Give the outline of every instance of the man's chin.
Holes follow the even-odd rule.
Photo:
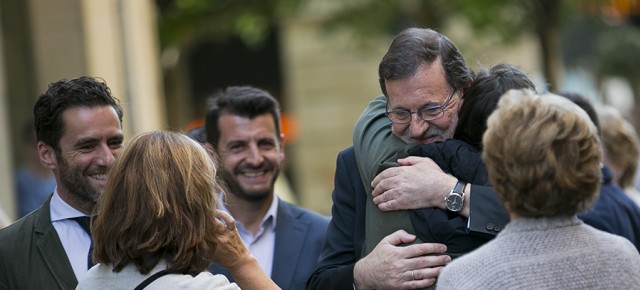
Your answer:
[[[248,201],[256,202],[263,201],[269,197],[272,193],[271,191],[265,189],[263,190],[257,190],[253,189],[255,190],[244,190],[238,195],[240,195],[242,199],[244,199]]]

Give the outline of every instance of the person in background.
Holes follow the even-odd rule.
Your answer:
[[[0,231],[0,289],[34,290],[39,289],[74,289],[78,282],[92,265],[90,258],[91,238],[87,220],[93,215],[94,207],[105,187],[107,174],[122,146],[123,141],[122,124],[123,113],[118,101],[104,82],[91,77],[84,76],[70,80],[61,80],[50,84],[46,92],[39,97],[34,106],[34,120],[39,158],[42,165],[54,173],[57,185],[53,192],[36,211]]]
[[[297,204],[296,198],[290,185],[288,180],[284,174],[280,174],[276,179],[274,186],[274,192],[280,199],[292,204]],[[204,146],[207,143],[206,138],[206,133],[204,125],[200,126],[197,126],[188,130],[185,134],[199,143]]]
[[[627,121],[618,110],[610,106],[598,106],[596,110],[602,130],[602,142],[604,150],[604,162],[611,170],[613,174],[615,183],[622,187],[627,194],[636,204],[640,205],[640,191],[633,186],[634,177],[636,173],[640,156],[640,142],[636,131],[632,124]]]
[[[513,90],[501,98],[498,108],[489,118],[487,131],[483,138],[483,157],[489,173],[490,180],[511,216],[511,221],[496,238],[474,251],[455,260],[445,267],[438,280],[437,289],[628,289],[636,287],[640,282],[640,254],[628,240],[596,229],[579,220],[575,215],[586,208],[597,198],[601,175],[601,149],[597,130],[587,114],[571,101],[553,94],[539,94],[525,90]]]
[[[593,206],[586,209],[582,212],[578,214],[579,218],[589,225],[600,230],[625,237],[630,241],[640,250],[640,207],[626,194],[622,188],[615,183],[611,170],[607,164],[603,163],[601,167],[602,181],[600,188],[599,195]],[[599,119],[595,109],[587,99],[580,95],[575,93],[561,93],[560,95],[570,100],[584,110],[595,125],[600,134],[601,140],[604,138]],[[605,161],[606,152],[601,161]],[[604,140],[600,145],[603,146]],[[603,147],[603,151],[607,151]]]
[[[260,268],[256,259],[243,244],[232,218],[224,212],[215,212],[220,198],[220,189],[215,177],[216,165],[202,146],[185,135],[164,131],[153,131],[135,136],[126,146],[110,172],[105,191],[97,206],[97,215],[92,226],[92,232],[95,240],[94,254],[97,265],[86,274],[76,289],[110,289],[199,289],[279,289]],[[212,259],[230,270],[237,283],[230,283],[225,276],[212,274],[205,270]]]
[[[36,139],[33,122],[27,122],[22,133],[23,142],[24,164],[18,168],[15,175],[16,195],[16,199],[18,203],[18,211],[19,217],[23,217],[34,210],[38,208],[54,189],[56,185],[55,177],[51,170],[45,167],[41,164],[39,159]]]
[[[280,125],[279,104],[268,92],[254,87],[246,86],[235,86],[227,88],[211,99],[211,104],[206,117],[205,124],[208,147],[219,156],[222,168],[217,174],[227,186],[221,207],[232,215],[237,222],[239,232],[245,244],[257,258],[261,267],[277,285],[286,290],[305,289],[306,282],[313,270],[325,239],[325,235],[328,219],[318,214],[283,201],[275,195],[274,186],[284,160],[283,136]],[[234,280],[222,264],[214,263],[209,268],[212,273],[224,273],[230,280]]]

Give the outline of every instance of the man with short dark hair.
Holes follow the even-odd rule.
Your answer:
[[[63,80],[50,84],[48,90],[40,96],[34,107],[34,117],[38,151],[40,162],[54,173],[57,185],[54,191],[40,208],[7,228],[0,230],[0,289],[75,289],[78,282],[92,265],[90,259],[91,237],[85,227],[87,218],[93,215],[94,207],[106,184],[107,173],[123,144],[122,121],[122,110],[117,99],[112,96],[110,90],[104,82],[90,77],[80,77],[72,80]]]
[[[248,86],[229,87],[212,100],[212,104],[207,114],[205,123],[208,146],[217,154],[221,165],[219,172],[220,176],[227,186],[222,207],[230,213],[237,221],[238,229],[245,244],[257,258],[262,268],[278,286],[285,290],[305,289],[307,280],[313,271],[324,241],[328,219],[310,211],[290,204],[277,197],[274,192],[274,184],[279,174],[284,157],[283,136],[281,129],[279,106],[276,100],[266,91]],[[214,263],[210,268],[211,272],[224,274],[232,281],[230,273]]]

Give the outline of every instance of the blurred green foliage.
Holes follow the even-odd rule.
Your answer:
[[[238,37],[249,45],[258,45],[267,37],[269,30],[281,20],[295,12],[303,0],[156,0],[159,16],[158,23],[160,34],[161,47],[176,46],[187,47],[191,43],[201,38],[211,38],[223,40],[233,36]]]
[[[640,80],[640,29],[633,27],[621,27],[601,36],[598,42],[598,51],[599,73],[603,75],[613,75],[626,77],[634,83]]]
[[[525,34],[534,35],[538,39],[543,71],[553,89],[560,76],[558,71],[562,65],[562,44],[564,28],[590,17],[598,20],[601,9],[615,2],[610,0],[408,0],[334,0],[332,12],[319,17],[325,31],[352,30],[354,38],[364,42],[373,37],[383,35],[393,35],[408,26],[430,27],[438,30],[453,21],[463,21],[472,31],[474,38],[491,37],[506,43],[516,41]],[[307,4],[324,0],[156,0],[159,12],[160,39],[162,47],[175,46],[185,48],[202,37],[221,41],[233,37],[239,38],[249,46],[259,46],[271,30],[288,17],[295,16]],[[637,26],[627,28],[609,28],[606,32],[594,31],[597,55],[590,57],[590,68],[602,74],[622,75],[632,80],[640,79],[640,59],[635,55],[640,49],[640,33]]]

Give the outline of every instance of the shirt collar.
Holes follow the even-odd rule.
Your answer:
[[[52,222],[62,220],[83,216],[87,216],[81,212],[74,208],[62,199],[59,195],[57,191],[57,187],[56,187],[50,203],[51,220]]]
[[[271,224],[271,228],[274,232],[275,231],[277,224],[277,217],[279,198],[274,193],[274,197],[268,210],[264,216],[261,221],[261,227],[263,227],[269,222],[270,218],[272,219]],[[221,192],[221,197],[219,203],[219,208],[224,211],[231,214],[229,210],[227,209],[225,205],[224,198],[225,194]]]

